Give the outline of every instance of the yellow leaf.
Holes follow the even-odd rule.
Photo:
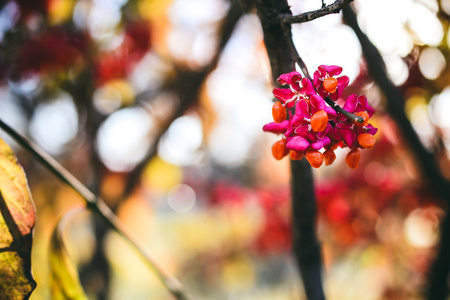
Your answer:
[[[11,148],[0,138],[0,279],[0,294],[3,299],[16,300],[28,299],[36,285],[31,272],[31,257],[32,233],[35,222],[35,210],[29,190],[25,174],[22,168],[18,163],[16,158]]]
[[[51,285],[52,299],[57,300],[86,300],[88,299],[84,292],[79,279],[76,265],[70,257],[64,243],[62,234],[64,226],[69,219],[75,212],[79,212],[79,210],[73,211],[63,216],[58,223],[52,235],[50,243],[50,257],[51,279]]]

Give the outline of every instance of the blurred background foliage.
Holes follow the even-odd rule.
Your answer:
[[[261,132],[262,125],[271,120],[271,77],[259,22],[253,11],[239,12],[245,5],[222,0],[8,0],[0,3],[0,118],[37,142],[91,189],[99,194],[148,248],[162,265],[176,275],[197,299],[302,299],[303,292],[290,252],[289,160],[278,162],[271,157],[270,146],[278,137]],[[329,299],[421,299],[427,271],[435,251],[440,221],[446,209],[420,175],[415,161],[392,120],[384,112],[384,98],[368,76],[357,39],[338,13],[293,28],[294,42],[311,72],[321,64],[340,64],[352,82],[346,93],[365,93],[377,112],[373,119],[379,131],[374,149],[364,153],[358,171],[349,170],[343,162],[345,154],[338,151],[335,164],[315,171],[319,213],[318,229],[323,246],[325,265],[325,288]],[[450,96],[449,37],[450,1],[420,0],[384,1],[366,0],[354,2],[360,25],[381,52],[393,81],[404,92],[408,116],[423,143],[438,157],[443,174],[450,179],[449,156],[450,146]],[[86,212],[70,221],[65,234],[71,255],[78,266],[81,281],[89,299],[170,299],[170,294],[123,240]],[[59,217],[83,202],[75,192],[60,183],[13,142],[1,134],[15,150],[27,174],[38,213],[33,249],[33,269],[38,286],[31,299],[51,299],[49,277],[49,244],[51,233]],[[294,14],[320,8],[320,0],[293,0],[289,3]],[[226,31],[232,32],[231,38],[223,38]]]

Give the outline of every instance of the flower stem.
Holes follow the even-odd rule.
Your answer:
[[[364,118],[360,116],[355,115],[349,112],[341,107],[334,101],[329,97],[327,97],[323,100],[329,105],[336,111],[343,114],[348,118],[354,121],[362,124],[364,122]]]
[[[110,228],[123,237],[128,243],[141,257],[154,272],[155,274],[177,300],[187,300],[191,298],[185,291],[181,283],[172,275],[167,272],[158,264],[156,259],[151,256],[138,241],[128,230],[120,220],[104,202],[101,198],[95,195],[67,170],[36,144],[16,131],[5,123],[0,118],[0,128],[13,138],[16,142],[29,152],[43,165],[52,173],[63,182],[67,184],[72,188],[85,200],[87,208],[94,212],[102,218]]]
[[[283,26],[284,30],[284,34],[294,59],[300,68],[302,72],[307,79],[313,83],[312,77],[311,76],[306,65],[300,56],[293,42],[292,37],[291,30],[288,29],[289,24],[284,24]],[[348,118],[356,122],[360,123],[364,123],[364,118],[355,115],[345,110],[330,98],[328,96],[323,100],[329,105],[337,112],[344,114]]]

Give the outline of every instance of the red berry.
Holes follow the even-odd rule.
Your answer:
[[[275,158],[275,159],[280,160],[284,157],[289,154],[289,150],[287,149],[286,148],[286,143],[287,143],[286,139],[281,139],[273,144],[272,147],[272,153]]]
[[[285,107],[283,106],[281,102],[277,101],[276,101],[273,106],[272,109],[272,114],[273,118],[276,123],[279,123],[285,120],[286,120],[287,115],[287,111]]]
[[[368,133],[364,133],[357,136],[358,143],[364,148],[367,149],[372,149],[376,141],[376,140],[373,135],[372,135]]]
[[[311,166],[315,168],[319,168],[322,165],[323,161],[323,157],[322,153],[317,150],[310,149],[312,150],[306,150],[306,157]]]
[[[324,90],[329,93],[333,93],[336,92],[336,87],[337,89],[338,80],[335,78],[331,77],[324,79],[323,86]]]
[[[311,117],[311,122],[312,130],[315,132],[322,132],[326,127],[328,123],[328,117],[327,113],[323,110],[321,110],[317,112]]]
[[[359,165],[360,157],[361,157],[359,149],[355,148],[348,153],[346,157],[346,162],[348,166],[352,169],[357,169]]]
[[[324,161],[326,166],[330,165],[335,161],[336,157],[336,156],[333,150],[332,149],[328,149],[323,153]]]
[[[291,150],[290,152],[290,156],[291,160],[301,160],[303,158],[304,154],[303,152],[295,151],[296,150]]]

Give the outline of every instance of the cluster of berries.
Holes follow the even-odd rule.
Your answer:
[[[273,93],[277,100],[273,106],[272,111],[274,121],[265,125],[262,130],[285,135],[282,139],[276,142],[272,147],[273,156],[279,160],[288,155],[294,160],[302,159],[304,155],[312,167],[319,168],[322,164],[331,165],[336,157],[334,150],[339,146],[343,148],[347,146],[350,150],[346,157],[346,164],[353,169],[357,169],[360,159],[359,148],[370,149],[375,145],[374,135],[378,129],[367,122],[374,113],[374,109],[368,104],[366,96],[353,94],[348,97],[342,108],[348,112],[360,117],[363,122],[356,122],[342,113],[338,112],[327,104],[324,99],[329,97],[336,106],[335,101],[339,99],[349,82],[349,78],[345,76],[335,77],[341,74],[342,68],[338,66],[329,66],[321,65],[314,74],[313,83],[307,78],[302,78],[301,74],[297,72],[282,74],[278,79],[278,84],[290,86],[286,88],[274,88]]]

